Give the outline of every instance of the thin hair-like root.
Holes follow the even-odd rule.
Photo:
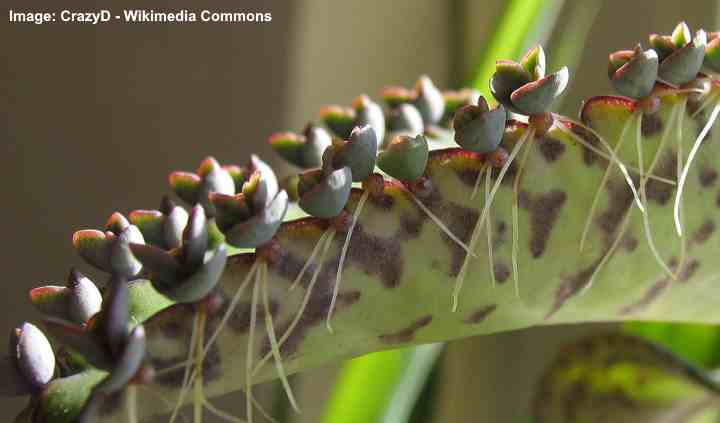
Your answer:
[[[479,191],[479,189],[480,183],[484,174],[489,171],[490,167],[486,164],[483,164],[483,165],[478,173],[470,198],[472,200],[474,199]]]
[[[138,423],[137,396],[137,389],[138,389],[136,385],[131,385],[127,387],[126,394],[126,407],[127,411],[128,423]]]
[[[585,286],[581,290],[581,294],[586,293],[592,286],[596,277],[604,267],[617,248],[620,244],[628,228],[628,225],[633,208],[630,208],[627,212],[618,230],[618,234],[612,244],[594,270]]]
[[[204,334],[207,316],[205,310],[199,311],[197,344],[193,378],[193,399],[194,423],[202,423],[203,419],[203,403],[204,395],[203,374],[202,375],[204,355],[202,347],[204,343]]]
[[[250,316],[250,322],[246,353],[245,380],[246,412],[247,417],[246,419],[248,423],[253,423],[252,391],[252,382],[253,376],[252,372],[253,366],[253,353],[256,319],[258,296],[258,291],[260,283],[259,276],[259,272],[255,272],[255,281],[253,285],[251,305]]]
[[[578,122],[571,121],[571,122],[580,126],[596,135],[597,138],[600,142],[610,153],[609,159],[612,163],[614,161],[620,169],[625,179],[633,194],[637,206],[642,213],[646,212],[640,198],[639,194],[629,173],[628,168],[619,158],[615,153],[615,152],[606,140],[598,135],[590,128]],[[590,144],[573,132],[562,123],[557,125],[562,131],[569,135],[579,143],[588,148],[590,148]],[[641,173],[641,170],[636,170]]]
[[[299,284],[310,265],[314,262],[322,247],[327,236],[329,235],[330,231],[325,231],[318,240],[313,249],[310,255],[303,266],[288,290],[293,291]]]
[[[293,320],[278,341],[278,348],[281,348],[292,333],[300,321],[308,304],[314,287],[317,281],[330,246],[332,245],[335,233],[335,229],[331,229],[328,231],[329,235],[325,239],[324,244],[320,258],[316,266],[310,282],[306,290],[300,307]],[[257,364],[253,370],[253,375],[257,373],[268,360],[272,357],[272,353],[267,353]]]
[[[614,162],[610,161],[604,173],[599,186],[595,193],[583,230],[580,242],[579,252],[582,252],[590,230],[591,226],[604,186],[606,185],[613,168]],[[626,139],[626,133],[630,126],[631,119],[628,119],[623,126],[620,133],[618,141],[614,149],[615,153],[619,152],[623,145]]]
[[[329,332],[333,334],[333,330],[331,324],[332,315],[334,310],[340,286],[345,261],[349,247],[351,238],[357,223],[360,214],[369,196],[369,191],[365,190],[359,200],[353,213],[352,220],[345,239],[341,252],[334,286],[330,305],[328,309],[326,320],[326,326]]]
[[[169,423],[173,423],[177,417],[186,395],[189,389],[191,378],[191,370],[193,369],[195,352],[197,345],[196,341],[198,328],[199,314],[195,313],[193,321],[188,353],[180,393],[170,416]]]
[[[492,189],[486,199],[481,215],[477,222],[472,234],[470,246],[473,251],[479,238],[481,232],[489,213],[490,207],[499,188],[501,183],[511,164],[530,135],[534,130],[530,129],[525,131],[515,144],[499,173],[495,183]],[[459,300],[459,294],[462,288],[469,263],[469,257],[466,256],[456,279],[452,295],[452,306],[451,308],[453,312],[457,311]]]
[[[644,175],[644,164],[642,140],[642,122],[643,112],[636,112],[637,116],[636,137],[636,146],[638,157],[638,166],[640,170],[640,193],[642,202],[647,205],[647,200],[646,187]],[[661,267],[671,278],[675,278],[675,275],[663,259],[656,246],[651,231],[649,215],[649,210],[642,214],[643,225],[646,238],[649,247],[656,261]],[[658,158],[661,153],[664,142],[668,132],[669,125],[666,125],[666,128],[663,132],[660,144],[654,158]]]
[[[495,273],[493,251],[492,228],[492,220],[491,213],[489,210],[488,214],[488,218],[486,220],[486,231],[487,235],[488,251],[489,269],[492,283],[493,287],[497,284]],[[485,203],[489,202],[489,197],[491,186],[491,172],[488,168],[485,174]]]
[[[221,410],[213,405],[208,399],[204,398],[203,403],[204,407],[214,415],[219,418],[226,421],[233,423],[245,423],[245,420],[238,417],[232,415],[226,412]]]
[[[513,229],[513,240],[511,254],[511,259],[512,263],[514,284],[516,297],[519,297],[519,267],[518,263],[519,237],[519,185],[523,171],[528,159],[534,140],[531,136],[528,140],[522,157],[519,163],[518,170],[514,176],[513,185],[512,223]]]
[[[262,298],[264,310],[266,331],[271,345],[271,352],[274,356],[277,373],[280,379],[289,401],[294,410],[299,413],[300,411],[287,378],[287,375],[284,368],[277,340],[269,301],[268,282],[267,264],[262,262],[260,269],[262,276]]]
[[[243,293],[257,271],[259,261],[256,259],[246,275],[245,279],[240,284],[220,322],[215,330],[207,342],[203,350],[203,357],[207,354],[209,350],[226,325],[239,302]]]
[[[466,253],[474,257],[477,257],[475,253],[471,250],[469,246],[467,245],[454,234],[450,230],[442,220],[437,216],[426,206],[422,203],[420,199],[415,196],[410,190],[405,190],[410,197],[418,206],[447,236],[462,248],[464,249]]]
[[[677,232],[680,237],[683,233],[682,225],[680,221],[680,205],[686,180],[692,163],[704,139],[716,120],[720,111],[720,101],[715,106],[707,122],[695,141],[689,155],[679,180],[674,203],[674,219]]]
[[[720,95],[708,95],[706,98],[697,109],[691,114],[691,118],[694,118],[707,108],[713,101],[717,100]]]
[[[678,120],[679,120],[679,124],[677,126],[677,142],[676,163],[677,167],[676,172],[679,178],[682,173],[684,154],[682,138],[682,126],[684,115],[684,110],[687,100],[684,100],[682,108],[682,113]],[[675,270],[675,279],[679,279],[681,273],[684,267],[687,253],[687,238],[684,232],[680,237],[680,255],[677,266]],[[684,225],[684,208],[681,202],[679,209],[679,217],[682,225]]]

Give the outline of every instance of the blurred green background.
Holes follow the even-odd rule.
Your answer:
[[[211,154],[226,162],[244,163],[251,152],[257,152],[283,174],[283,165],[272,155],[264,140],[276,130],[298,130],[327,103],[347,104],[360,92],[375,96],[384,85],[410,85],[421,72],[430,75],[440,87],[457,87],[472,82],[483,65],[493,62],[506,41],[522,44],[522,49],[544,39],[552,69],[559,67],[558,57],[570,64],[571,82],[560,111],[574,117],[582,98],[611,92],[605,69],[609,52],[631,47],[652,32],[669,32],[679,20],[687,20],[692,28],[716,29],[718,1],[696,0],[682,2],[609,0],[541,1],[539,25],[525,25],[523,19],[503,20],[510,7],[532,14],[534,1],[432,0],[294,1],[243,0],[205,2],[203,8],[272,12],[271,24],[128,25],[14,25],[0,19],[2,57],[0,106],[5,117],[0,140],[0,183],[3,286],[4,294],[0,298],[0,333],[6,333],[20,321],[37,317],[26,302],[27,290],[37,285],[62,283],[70,266],[82,265],[71,249],[70,236],[75,229],[100,226],[112,212],[157,207],[161,193],[167,193],[166,174],[174,169],[193,169],[204,156]],[[541,328],[459,341],[449,344],[431,378],[432,394],[421,397],[426,406],[422,422],[528,422],[528,402],[537,378],[560,345],[599,328],[593,326]],[[322,421],[339,367],[329,366],[291,378],[304,413],[282,421],[297,423]],[[82,9],[82,2],[5,0],[0,8],[5,18],[10,10]],[[105,1],[103,8],[197,9],[196,1]],[[281,417],[285,404],[277,385],[268,384],[261,388],[264,403]],[[218,404],[241,416],[237,396],[230,395]],[[22,402],[1,398],[0,409],[16,411]],[[372,396],[376,387],[368,381],[363,393]],[[347,407],[348,418],[359,409]]]

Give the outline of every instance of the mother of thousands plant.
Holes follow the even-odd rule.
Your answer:
[[[489,85],[497,106],[470,89],[440,92],[428,77],[421,77],[414,88],[390,87],[382,91],[385,109],[363,94],[350,107],[330,106],[321,110],[322,127],[310,122],[302,133],[282,132],[268,139],[279,155],[303,171],[278,181],[273,170],[255,155],[245,167],[221,164],[207,157],[195,172],[172,172],[169,179],[174,194],[192,207],[189,212],[165,197],[159,209],[114,213],[102,230],[80,230],[73,235],[73,246],[87,263],[110,274],[102,290],[77,270],[71,270],[67,285],[34,288],[29,299],[41,314],[43,331],[26,322],[11,332],[4,393],[31,397],[18,422],[136,421],[163,412],[175,421],[183,404],[192,403],[195,423],[201,421],[205,409],[228,421],[243,421],[213,406],[209,397],[242,389],[247,403],[247,421],[253,422],[255,410],[264,413],[252,396],[253,384],[280,377],[293,407],[299,409],[285,376],[333,360],[379,350],[543,324],[631,319],[720,322],[717,256],[718,175],[720,144],[708,137],[720,111],[720,38],[717,33],[691,32],[683,22],[669,35],[651,35],[649,50],[625,50],[610,54],[609,77],[620,96],[598,96],[583,102],[579,121],[550,112],[554,100],[564,92],[570,76],[567,67],[547,74],[543,47],[532,48],[519,62],[499,60]]]

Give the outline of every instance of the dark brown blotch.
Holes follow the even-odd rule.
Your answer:
[[[641,129],[643,137],[650,137],[657,134],[661,131],[663,127],[663,123],[657,113],[651,114],[643,114],[642,119]]]
[[[653,201],[662,206],[668,204],[672,197],[675,190],[674,186],[656,179],[651,179],[647,181],[646,192],[648,200]],[[660,160],[657,168],[654,174],[661,177],[671,180],[677,180],[677,158],[675,152],[668,150]]]
[[[572,132],[579,136],[586,141],[586,143],[598,150],[601,144],[600,141],[593,132],[586,130],[583,126],[577,125],[572,125],[571,128]],[[583,153],[583,162],[588,166],[593,165],[596,161],[601,160],[606,162],[607,161],[585,145],[581,145]]]
[[[714,169],[709,167],[705,167],[700,170],[699,177],[700,185],[704,188],[709,188],[713,186],[716,182],[718,177],[718,172]]]
[[[559,140],[548,137],[538,138],[537,142],[538,148],[545,160],[549,163],[555,162],[557,160],[562,156],[566,149],[565,144]]]
[[[408,343],[414,340],[417,331],[422,328],[427,326],[432,322],[433,316],[431,315],[427,315],[413,322],[407,327],[396,332],[379,336],[380,341],[387,344],[395,344]]]
[[[561,210],[567,199],[566,192],[559,190],[552,190],[546,193],[537,195],[533,195],[525,191],[519,192],[519,205],[529,211],[531,215],[530,223],[531,229],[531,237],[529,247],[533,258],[540,258],[543,254],[545,250],[552,231],[558,219]]]
[[[715,222],[707,218],[703,223],[697,231],[693,234],[692,239],[693,243],[700,245],[708,241],[715,232],[716,228]]]
[[[634,198],[632,192],[623,178],[619,178],[608,181],[606,187],[609,197],[608,207],[598,215],[596,222],[603,234],[605,244],[609,247],[613,242],[615,238],[614,236],[626,214],[631,206]]]
[[[494,266],[494,274],[496,282],[501,284],[507,281],[511,274],[509,266],[504,263],[499,261],[495,261]]]
[[[482,307],[476,310],[467,317],[464,321],[464,323],[471,324],[477,324],[483,322],[491,314],[498,308],[497,304],[493,304],[486,306]]]

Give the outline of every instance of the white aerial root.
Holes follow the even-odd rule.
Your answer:
[[[241,298],[243,293],[257,271],[259,262],[256,260],[251,267],[246,275],[245,279],[242,281],[232,299],[217,328],[208,340],[203,350],[203,358],[208,352],[226,325],[237,306]]]
[[[579,251],[582,252],[590,230],[591,226],[604,186],[606,185],[613,168],[614,162],[610,161],[604,173],[599,186],[595,193],[589,212],[588,216],[585,223],[580,242]],[[626,133],[630,125],[631,119],[628,119],[621,130],[618,141],[614,149],[615,153],[619,152],[626,139]]]
[[[172,411],[169,423],[173,423],[177,417],[186,395],[189,389],[191,378],[191,370],[193,367],[195,354],[195,350],[197,346],[196,340],[198,331],[199,320],[199,314],[196,313],[193,321],[188,353],[180,392],[178,398]]]
[[[483,165],[479,172],[474,185],[473,190],[471,194],[470,199],[473,200],[479,191],[480,181],[481,183],[482,178],[485,173],[490,172],[490,167],[487,165]]]
[[[519,297],[519,268],[518,261],[519,239],[519,186],[522,174],[530,153],[534,140],[530,137],[513,180],[513,197],[512,214],[513,238],[511,254],[515,292],[516,296]]]
[[[678,119],[677,132],[676,172],[678,179],[682,173],[684,154],[682,138],[682,127],[684,115],[684,110],[687,100],[684,100],[682,107],[682,113]],[[681,273],[685,263],[687,250],[687,241],[686,236],[684,233],[680,237],[680,255],[675,272],[676,275],[674,279],[679,279]],[[680,217],[681,224],[684,225],[684,208],[681,202],[678,213]]]
[[[252,386],[252,374],[254,347],[254,341],[259,285],[260,285],[259,272],[255,272],[255,281],[253,285],[251,305],[250,316],[250,322],[246,353],[245,379],[246,412],[247,417],[246,419],[248,423],[253,423]]]
[[[291,291],[295,289],[299,284],[307,270],[314,260],[320,251],[323,245],[325,245],[325,241],[331,232],[330,230],[326,230],[321,236],[318,240],[313,249],[309,257],[294,280],[289,289]]]
[[[676,194],[674,205],[674,219],[677,232],[679,236],[683,235],[682,225],[680,219],[680,206],[686,180],[692,163],[705,137],[717,119],[718,115],[720,112],[720,101],[715,106],[706,124],[697,138],[694,143],[680,177]]]
[[[300,411],[287,378],[287,375],[284,368],[276,335],[269,301],[268,284],[267,264],[263,263],[260,268],[260,272],[262,275],[262,298],[264,310],[266,331],[271,345],[271,352],[274,356],[277,373],[280,379],[289,401],[294,410],[299,413]]]
[[[638,157],[638,166],[640,170],[640,193],[643,204],[647,205],[646,185],[644,175],[644,164],[642,140],[642,112],[637,112],[636,141],[636,146]],[[655,259],[662,268],[672,279],[675,275],[663,259],[656,246],[653,238],[650,226],[649,212],[647,209],[642,217],[645,235],[649,247]],[[663,131],[656,155],[654,159],[658,159],[662,152],[669,129],[671,121],[670,120]],[[653,160],[653,162],[648,170],[648,173],[652,172],[652,168],[657,160]]]
[[[488,252],[489,268],[492,284],[495,287],[497,283],[496,281],[494,265],[492,231],[492,219],[489,211],[488,213],[488,217],[486,221],[486,228],[488,248]],[[489,197],[491,185],[491,172],[488,167],[488,170],[484,173],[486,174],[485,181],[485,203],[489,202]]]
[[[334,310],[340,286],[345,261],[349,247],[351,238],[357,223],[360,214],[369,196],[369,190],[365,190],[359,200],[353,213],[352,220],[345,239],[341,252],[334,286],[330,305],[327,313],[326,322],[326,326],[329,332],[334,333],[331,325],[332,314]]]
[[[474,257],[477,257],[475,253],[471,250],[469,246],[467,245],[454,234],[450,230],[441,219],[437,216],[414,195],[410,190],[406,190],[407,193],[424,213],[426,213],[435,224],[452,240],[462,248],[466,251],[466,253]]]
[[[626,213],[620,226],[617,231],[617,235],[613,243],[595,268],[587,283],[581,290],[581,294],[583,294],[589,290],[592,286],[596,277],[604,267],[619,245],[625,234],[628,226],[633,209],[631,207]]]
[[[309,301],[314,287],[317,281],[330,246],[332,245],[333,237],[334,239],[335,229],[330,229],[328,237],[324,239],[324,245],[320,257],[316,266],[310,282],[306,290],[300,307],[293,320],[278,341],[278,348],[281,348],[292,333],[302,318],[305,310]],[[255,375],[272,356],[272,353],[267,353],[257,364],[251,373]]]
[[[528,138],[530,137],[533,130],[526,130],[516,143],[500,171],[493,187],[486,199],[481,215],[477,222],[472,235],[470,245],[471,252],[475,248],[484,224],[489,214],[490,207],[499,188],[501,183],[511,164]],[[459,294],[463,286],[469,263],[469,258],[467,255],[457,277],[452,295],[452,312],[457,311],[459,299]]]
[[[128,423],[138,423],[137,396],[137,386],[133,385],[129,385],[126,391],[126,403],[127,411]]]
[[[625,179],[633,194],[637,206],[643,214],[645,211],[644,206],[642,202],[626,166],[619,158],[608,142],[601,137],[594,131],[590,128],[580,123],[581,122],[569,121],[572,123],[582,127],[586,130],[591,131],[597,138],[603,146],[605,148],[610,152],[609,160],[612,162],[614,161],[620,169]],[[591,145],[564,125],[562,124],[557,125],[562,131],[587,148],[591,148],[596,151]]]

